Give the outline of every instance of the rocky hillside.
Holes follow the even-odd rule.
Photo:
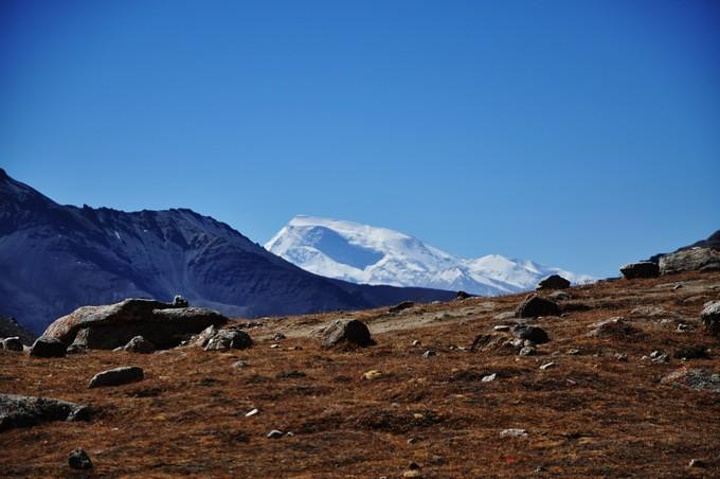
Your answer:
[[[39,359],[25,353],[0,350],[0,467],[3,477],[78,477],[92,463],[91,477],[237,477],[354,478],[583,477],[720,477],[720,338],[700,318],[707,302],[720,300],[720,272],[708,270],[644,279],[610,281],[539,293],[544,300],[525,301],[525,295],[495,297],[353,312],[232,322],[223,331],[252,336],[252,346],[199,347],[193,344],[151,354],[94,350],[61,358]],[[360,347],[338,342],[337,318],[357,319],[368,325],[374,345]],[[40,403],[16,395],[50,397],[61,401]],[[2,411],[16,411],[23,403],[22,418],[9,419]]]
[[[83,305],[112,303],[128,297],[145,297],[167,300],[180,293],[196,305],[213,307],[228,315],[252,317],[264,315],[359,309],[409,300],[447,299],[453,295],[447,292],[383,287],[368,287],[326,279],[307,272],[270,253],[227,225],[187,209],[156,211],[125,212],[104,208],[77,207],[60,205],[28,186],[11,178],[0,168],[0,314],[16,317],[27,328],[40,332],[53,320]]]

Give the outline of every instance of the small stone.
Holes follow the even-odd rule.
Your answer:
[[[665,363],[669,361],[668,355],[661,351],[657,350],[651,353],[649,357],[653,363]]]
[[[293,437],[294,435],[295,434],[291,431],[287,431],[289,432],[285,433],[285,437]]]
[[[436,356],[437,353],[434,351],[430,350],[426,350],[423,354],[422,356],[426,358],[433,357],[431,356]]]
[[[422,476],[421,475],[420,471],[416,470],[408,470],[403,473],[403,477],[406,478],[419,478]]]
[[[505,429],[501,431],[500,431],[499,435],[501,438],[516,437],[523,437],[527,436],[527,431],[524,429],[515,428],[511,428],[509,429]]]
[[[416,339],[412,342],[412,346],[415,347],[420,346],[422,344],[421,341]]]
[[[532,347],[524,346],[526,347],[522,347],[518,353],[519,356],[531,356],[536,354],[536,348]]]
[[[278,332],[274,334],[272,338],[273,341],[280,341],[286,339],[286,337],[283,333],[279,332]]]
[[[418,438],[414,437],[409,437],[406,442],[409,444],[413,444],[417,442],[418,440]]]
[[[186,308],[189,306],[189,302],[181,295],[175,295],[173,301],[173,306],[179,308]]]
[[[575,356],[580,355],[581,351],[578,349],[570,349],[572,350],[568,350],[567,355]]]
[[[245,417],[251,417],[258,414],[259,412],[260,411],[256,408],[254,408],[245,414]]]
[[[627,354],[619,354],[619,353],[615,355],[616,360],[620,362],[626,362],[628,361],[628,357]]]
[[[88,454],[81,448],[77,448],[70,453],[68,457],[68,464],[70,468],[78,470],[88,470],[93,468],[93,464]]]
[[[134,336],[123,348],[124,350],[130,352],[142,354],[149,354],[155,352],[155,347],[152,343],[148,341],[142,336]]]
[[[411,470],[420,470],[421,468],[421,466],[417,463],[413,461],[410,461],[408,467]]]
[[[546,363],[545,363],[540,366],[540,370],[546,370],[555,366],[555,362],[548,362]]]
[[[494,331],[501,332],[505,332],[510,330],[510,326],[508,325],[506,325],[502,324],[504,325],[497,325],[493,327]]]
[[[685,323],[678,323],[676,331],[679,332],[686,332],[688,329],[688,325]]]
[[[235,368],[241,369],[247,367],[248,367],[249,363],[247,361],[243,360],[238,360],[234,365]]]
[[[383,373],[377,370],[372,370],[368,371],[363,374],[363,378],[367,380],[374,380],[379,378],[382,377]]]
[[[691,468],[704,468],[706,467],[706,463],[704,461],[697,459],[691,459],[689,462],[688,467]]]
[[[267,438],[274,439],[282,438],[284,435],[284,433],[283,432],[279,430],[273,429],[267,434]]]
[[[278,344],[274,343],[275,344],[271,344],[270,348],[272,349],[276,349],[280,346]]]
[[[482,378],[480,381],[485,383],[494,381],[497,377],[497,373],[494,373],[487,375]]]
[[[138,381],[144,379],[144,370],[138,367],[120,367],[96,374],[90,381],[89,388],[109,386],[116,386]]]

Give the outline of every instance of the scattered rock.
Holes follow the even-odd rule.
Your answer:
[[[227,329],[219,329],[213,336],[209,338],[204,348],[205,351],[221,351],[233,349],[245,349],[252,346],[253,342],[249,334],[242,330],[237,328],[231,328]]]
[[[532,346],[523,346],[518,353],[519,356],[530,356],[535,355],[537,351],[535,350],[537,349]]]
[[[515,311],[505,311],[493,316],[493,319],[499,321],[504,321],[510,319],[515,318]]]
[[[701,321],[710,334],[720,337],[720,301],[713,301],[705,304],[700,316]]]
[[[510,330],[510,326],[508,325],[496,325],[493,327],[494,331],[501,332],[506,332]]]
[[[76,421],[89,419],[89,409],[85,406],[61,400],[47,398],[16,395],[0,394],[0,432],[14,428],[29,427],[52,421]]]
[[[287,372],[280,372],[276,374],[276,378],[282,379],[283,378],[298,378],[307,377],[306,373],[299,371],[291,371]]]
[[[179,295],[175,295],[173,301],[173,306],[177,308],[185,308],[189,306],[189,303],[183,296]]]
[[[652,362],[657,363],[665,363],[669,361],[668,355],[661,351],[657,350],[654,350],[649,356]]]
[[[77,470],[88,470],[93,468],[93,464],[88,454],[81,448],[77,448],[70,453],[68,457],[68,464],[70,468]]]
[[[696,247],[683,250],[673,253],[661,256],[659,260],[659,270],[663,275],[677,273],[685,271],[715,271],[720,270],[720,251],[712,248]]]
[[[621,354],[619,353],[615,355],[616,360],[620,362],[626,362],[628,361],[628,357],[627,354]]]
[[[346,343],[363,347],[375,344],[372,338],[369,330],[365,323],[359,320],[353,319],[341,319],[335,321],[322,331],[323,339],[323,347],[328,348],[334,347],[342,343]]]
[[[227,323],[228,319],[216,311],[204,308],[178,307],[174,304],[144,299],[128,299],[121,302],[109,305],[81,307],[70,314],[58,319],[49,326],[45,332],[45,336],[58,339],[67,345],[74,343],[81,344],[91,349],[106,349],[111,350],[125,345],[136,336],[142,336],[158,348],[164,349],[176,346],[193,334],[197,334],[211,325],[219,326]]]
[[[687,368],[682,368],[662,378],[660,383],[677,387],[699,391],[708,391],[716,393],[720,393],[720,374],[716,373],[712,373],[704,370],[695,368],[691,369]]]
[[[615,317],[595,323],[590,326],[593,330],[589,334],[589,336],[598,337],[624,337],[634,333],[635,329],[626,322],[624,318],[620,317]]]
[[[19,337],[11,337],[3,339],[0,343],[3,349],[11,351],[20,352],[24,351],[23,344]]]
[[[259,412],[260,411],[256,408],[254,408],[245,414],[245,417],[251,417],[258,414]]]
[[[517,318],[529,318],[543,316],[560,316],[560,307],[553,301],[542,298],[536,295],[530,295],[518,306],[515,312]]]
[[[473,296],[466,292],[461,290],[462,291],[458,291],[456,295],[456,300],[464,300],[472,297]]]
[[[391,307],[388,309],[388,313],[393,314],[395,314],[402,311],[406,309],[412,308],[415,304],[414,302],[410,301],[405,301],[401,303]]]
[[[279,341],[287,339],[286,334],[285,336],[282,332],[278,332],[274,334],[272,338],[273,341]]]
[[[41,358],[48,358],[65,357],[66,353],[66,345],[60,340],[55,338],[42,336],[35,341],[30,351],[30,356]]]
[[[423,354],[422,356],[425,358],[430,358],[428,357],[436,356],[437,353],[435,351],[431,350],[426,350]]]
[[[68,346],[66,350],[66,353],[71,355],[78,354],[83,354],[87,353],[87,349],[85,346],[78,344],[73,344],[69,346]]]
[[[281,431],[276,429],[273,429],[267,434],[267,438],[274,439],[282,438],[284,435],[285,434]]]
[[[555,366],[555,363],[553,362],[543,363],[539,368],[541,370],[546,370]]]
[[[570,281],[557,274],[554,274],[542,280],[538,284],[537,289],[541,290],[548,289],[565,289],[570,287]]]
[[[526,430],[524,429],[515,428],[512,428],[508,429],[503,429],[499,434],[500,438],[517,437],[524,437],[528,435]]]
[[[413,461],[410,461],[408,467],[411,470],[420,470],[421,468],[421,466],[417,463]]]
[[[697,459],[691,459],[689,462],[688,467],[691,468],[703,468],[707,467],[707,463],[704,461]]]
[[[487,375],[482,378],[480,381],[485,383],[494,381],[497,377],[497,373],[494,373]]]
[[[234,367],[240,369],[248,367],[249,363],[247,361],[243,360],[238,360],[234,365]]]
[[[378,370],[371,370],[364,373],[363,374],[363,379],[370,380],[374,380],[379,378],[383,376],[382,372]]]
[[[550,338],[545,330],[537,326],[517,325],[512,328],[512,334],[517,338],[531,341],[536,344],[543,344],[549,342]]]
[[[89,388],[112,386],[116,386],[138,381],[144,379],[144,370],[138,367],[120,367],[96,374],[91,380],[89,384]]]
[[[581,354],[581,351],[578,349],[571,349],[567,351],[566,355],[576,356]]]
[[[125,351],[142,354],[149,354],[154,352],[155,348],[153,344],[145,339],[143,336],[136,336],[129,341],[123,348]]]
[[[638,262],[624,265],[620,269],[620,271],[626,279],[645,278],[651,278],[659,276],[660,272],[658,264],[653,262]]]
[[[412,345],[413,347],[417,347],[422,345],[421,341],[416,339],[417,340],[413,340]]]

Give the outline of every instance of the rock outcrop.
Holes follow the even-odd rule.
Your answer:
[[[700,318],[706,329],[713,335],[720,337],[720,301],[714,301],[707,303],[701,313]]]
[[[645,262],[630,263],[625,265],[620,268],[620,271],[626,279],[647,278],[651,278],[659,276],[660,272],[659,267],[657,263],[645,261]]]
[[[698,247],[692,248],[661,256],[659,260],[659,268],[661,275],[677,273],[684,271],[697,271],[720,270],[720,250],[710,248]]]
[[[185,307],[178,307],[170,303],[144,299],[129,299],[110,305],[81,307],[72,313],[53,322],[45,331],[44,336],[58,339],[67,345],[76,344],[92,349],[113,349],[124,346],[136,336],[141,336],[158,348],[167,348],[175,346],[192,335],[200,332],[211,325],[222,325],[229,321],[226,317],[213,310],[203,308]]]
[[[0,432],[14,428],[35,426],[42,423],[54,421],[64,421],[87,420],[90,412],[86,406],[56,399],[6,394],[0,394]]]

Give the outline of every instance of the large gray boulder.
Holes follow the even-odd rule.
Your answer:
[[[232,328],[234,329],[222,329],[214,333],[207,341],[204,347],[205,351],[217,350],[244,349],[251,347],[253,344],[251,337],[245,332],[239,329]]]
[[[66,354],[66,345],[59,339],[51,337],[42,336],[35,341],[30,350],[30,356],[41,358],[49,358],[64,357]]]
[[[528,318],[544,316],[559,316],[561,312],[558,304],[553,301],[534,295],[530,295],[516,308],[515,315],[519,318]]]
[[[644,261],[645,262],[630,263],[625,265],[620,268],[620,271],[626,279],[647,278],[651,278],[659,276],[660,272],[658,265],[654,262]]]
[[[203,308],[179,307],[174,304],[144,299],[129,299],[110,305],[81,307],[72,313],[53,322],[45,331],[44,336],[58,339],[67,345],[74,343],[92,349],[113,349],[124,346],[136,336],[142,336],[156,347],[162,349],[176,346],[183,340],[202,331],[212,325],[222,325],[229,321],[226,317],[213,310]]]
[[[90,412],[86,406],[55,399],[6,394],[0,394],[0,432],[13,428],[28,427],[51,421],[64,421],[87,420]]]
[[[669,254],[660,257],[659,262],[659,267],[660,273],[664,275],[686,271],[697,271],[720,270],[720,251],[712,248],[696,247]]]
[[[706,329],[713,335],[720,337],[720,301],[713,301],[705,304],[705,306],[701,313],[700,318]]]
[[[330,348],[342,344],[356,345],[363,347],[375,344],[368,328],[364,322],[354,319],[340,319],[335,321],[322,331],[323,341],[323,347]]]
[[[144,378],[144,372],[142,368],[136,367],[121,367],[105,371],[97,374],[92,378],[89,384],[89,388],[112,386],[116,386],[138,381],[143,380]]]

